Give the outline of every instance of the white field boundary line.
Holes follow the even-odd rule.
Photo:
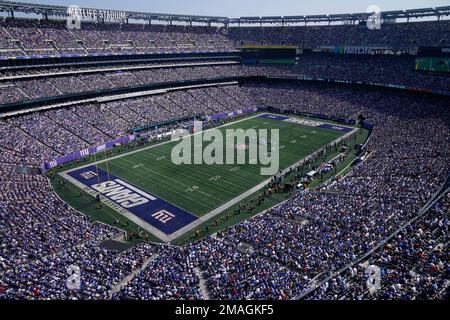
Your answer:
[[[47,177],[47,182],[49,186],[52,190],[54,195],[63,203],[64,203],[71,209],[82,217],[86,217],[86,215],[73,207],[68,203],[61,198],[54,189],[49,179]],[[109,225],[104,223],[100,221],[94,221],[96,222],[92,222],[92,224],[99,224],[107,226],[107,227],[117,229],[117,233],[112,236],[113,237],[111,238],[116,237],[120,234],[125,238],[127,233],[126,231],[118,227]],[[101,240],[100,237],[95,239],[100,240]]]
[[[266,209],[247,219],[245,220],[250,220],[255,219],[263,215],[274,208],[281,206],[286,203],[290,199],[287,199],[283,201],[278,203],[271,207]],[[352,164],[350,164],[347,166],[336,175],[338,175],[347,169]],[[371,152],[367,157],[361,164],[368,160],[368,158],[375,152]],[[344,179],[354,170],[352,170],[346,174],[342,179]],[[216,236],[218,232],[216,232],[210,235],[213,237],[215,237]],[[308,191],[311,189],[309,188],[308,188],[303,191]]]
[[[95,162],[91,162],[88,164],[81,166],[65,171],[63,172],[68,173],[69,173],[76,170],[85,168],[90,166],[99,164],[104,162],[113,160],[126,156],[137,153],[154,148],[167,144],[175,142],[170,140],[169,140],[167,141],[161,142],[161,143],[149,146],[136,150],[117,155],[107,159],[100,160]],[[242,119],[219,126],[212,128],[199,132],[190,135],[193,136],[198,135],[198,134],[207,132],[214,129],[228,126],[258,117],[263,114],[266,114],[265,113],[259,114]]]
[[[110,158],[106,160],[102,160],[72,169],[63,172],[58,174],[67,180],[73,182],[74,179],[67,175],[69,173],[83,168],[101,163],[115,159],[133,154],[163,145],[169,143],[174,142],[169,140],[165,142],[158,144],[150,146],[137,150],[123,154],[113,157]],[[223,127],[254,118],[260,116],[260,114],[258,114],[253,116],[233,122],[220,126],[218,127]],[[162,174],[159,174],[165,177],[166,179],[170,179],[173,180],[173,179],[169,177]],[[161,199],[169,203],[171,203],[170,202],[161,197],[158,197]],[[197,132],[199,133],[192,134],[192,136],[202,133],[203,132]],[[214,129],[215,128],[210,128],[212,129],[205,130],[204,132]],[[77,183],[76,186],[80,187]],[[208,209],[213,209],[209,207]],[[84,185],[80,183],[80,184],[84,186]],[[81,188],[84,190],[82,186]],[[190,186],[185,185],[188,187]],[[137,190],[132,189],[135,191]]]
[[[149,232],[156,237],[162,241],[167,243],[171,241],[171,238],[166,234],[138,217],[127,210],[116,204],[107,198],[103,197],[101,202],[106,204],[106,205],[148,232]],[[140,149],[123,154],[112,157],[108,159],[99,161],[78,167],[62,172],[58,173],[60,176],[76,186],[88,194],[95,198],[97,193],[94,190],[68,175],[68,173],[94,165],[133,154],[146,150],[173,142],[170,140],[165,142]],[[260,116],[260,114],[256,114],[256,115],[220,126],[218,127],[223,127],[227,126],[250,119]],[[199,132],[192,135],[201,134],[203,132]],[[213,128],[206,130],[207,131],[213,129]]]
[[[130,220],[140,227],[154,235],[156,237],[165,242],[169,241],[167,234],[166,234],[138,217],[124,208],[116,204],[112,201],[106,198],[107,197],[102,197],[102,203],[106,204],[106,205],[120,214],[126,218]],[[85,192],[94,198],[96,197],[96,193],[94,190],[68,175],[65,171],[64,173],[59,173],[59,175]]]
[[[268,184],[274,177],[270,177],[270,178],[262,182],[240,195],[234,198],[222,205],[212,211],[189,224],[170,235],[171,241],[172,241],[190,231],[203,223],[208,221],[239,202],[258,191]],[[300,160],[282,171],[281,174],[283,175],[296,167],[304,162],[308,158],[318,153],[326,148],[326,147],[331,146],[335,143],[338,143],[359,130],[359,128],[354,128],[353,130],[342,136],[330,143],[324,146],[310,155]]]
[[[191,187],[180,181],[173,179],[173,177],[170,177],[160,173],[157,171],[147,168],[145,166],[140,169],[143,169],[147,171],[149,171],[163,177],[165,180],[157,185],[160,187],[163,187],[164,189],[168,189],[168,187],[162,185],[163,182],[171,180],[181,185],[185,185],[183,186],[189,188]],[[174,191],[172,192],[174,193],[189,200],[191,199],[187,196],[181,193]],[[213,209],[211,207],[205,204],[198,202],[200,204],[205,207],[209,209]],[[204,195],[213,198],[213,196],[208,194],[204,192],[202,192]],[[160,199],[169,203],[171,202],[166,200],[162,197],[159,197]],[[133,172],[123,167],[119,165],[119,167],[120,167],[129,172]],[[141,177],[139,181],[141,180],[148,181],[145,177]],[[123,161],[132,163],[131,161],[125,160]]]
[[[123,233],[122,236],[126,235],[126,231],[122,229],[108,225],[102,222],[96,221],[91,224],[99,224],[104,225],[111,228],[117,229],[117,234],[111,234],[106,238],[98,237],[94,237],[85,241],[79,242],[72,246],[64,248],[56,252],[47,255],[42,258],[45,258],[64,253],[73,248],[80,248],[86,244],[92,241],[103,241],[107,239],[112,239]],[[77,210],[71,206],[66,202],[60,198],[58,194],[53,190],[54,195],[62,202],[67,203],[68,207],[81,216],[86,218],[85,214]],[[17,265],[10,270],[17,270],[23,266],[29,266],[33,263],[39,260],[32,260],[22,264]],[[47,179],[48,185],[53,189],[49,179]]]
[[[257,185],[238,196],[232,199],[215,209],[175,232],[170,235],[166,234],[142,220],[133,214],[104,197],[103,202],[113,209],[132,221],[164,242],[170,242],[181,236],[202,224],[208,221],[239,202],[258,191],[268,184],[272,180],[273,176]],[[60,176],[72,183],[92,196],[95,197],[95,191],[68,175],[70,172],[116,159],[150,149],[173,142],[170,140],[165,142],[115,156],[105,160],[101,160],[78,167],[59,173]],[[300,160],[287,168],[283,170],[281,174],[284,174],[301,164],[308,158],[322,151],[327,147],[338,143],[359,130],[359,128],[354,128],[353,130],[324,146],[310,155]],[[262,113],[220,126],[196,133],[192,134],[192,136],[206,132],[213,129],[232,125],[270,113]]]
[[[328,185],[328,182],[329,184],[331,180],[340,175],[348,169],[357,158],[356,158],[345,167],[340,171],[332,177],[327,180],[320,185],[328,186],[332,186],[333,184]],[[367,155],[365,159],[355,166],[356,167],[358,167],[364,163],[373,155],[375,151],[372,151]],[[341,180],[345,179],[348,175],[352,173],[353,170],[351,170],[348,172],[343,176],[342,176],[340,180]]]
[[[213,177],[215,177],[211,175],[206,173],[199,169],[195,169],[193,165],[192,170],[192,171],[205,176],[209,178]],[[224,179],[220,181],[227,184],[228,184],[236,188],[242,188],[241,186],[231,182]],[[216,173],[220,175],[223,175],[227,173],[226,171],[221,171],[216,168],[211,167],[210,169]],[[162,183],[165,183],[163,182],[156,182],[148,186],[148,188],[150,188],[156,186],[161,186]],[[244,173],[250,176],[259,175],[251,172],[245,172],[245,171],[241,173]],[[178,174],[185,177],[190,177],[184,173],[182,174]],[[159,174],[165,176],[168,180],[172,179],[172,177],[168,177],[163,174]],[[144,176],[143,178],[140,178],[136,180],[138,181],[145,180]],[[159,155],[150,152],[150,154],[154,156],[158,156]],[[133,172],[129,170],[124,168],[127,172]]]

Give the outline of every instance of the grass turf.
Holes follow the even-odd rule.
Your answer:
[[[100,167],[148,192],[153,194],[198,216],[202,216],[264,181],[270,177],[260,175],[260,165],[178,165],[172,164],[171,157],[172,148],[177,144],[173,142],[132,153],[99,164]],[[220,128],[224,136],[227,129],[280,129],[280,169],[286,168],[309,155],[321,147],[335,140],[344,134],[340,132],[264,118],[255,117]],[[205,142],[203,148],[209,143]]]

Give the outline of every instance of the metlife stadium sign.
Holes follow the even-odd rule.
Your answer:
[[[123,20],[127,18],[126,12],[122,11],[109,10],[95,9],[91,9],[81,8],[75,5],[73,5],[68,7],[67,12],[68,16],[73,17],[77,17],[83,19],[93,19],[116,20]]]
[[[336,54],[355,55],[379,55],[394,54],[396,55],[409,53],[409,50],[394,50],[391,48],[376,47],[354,46],[338,46],[333,48],[333,52]]]

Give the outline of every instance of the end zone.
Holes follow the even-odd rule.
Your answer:
[[[170,235],[197,220],[198,217],[162,199],[150,194],[106,171],[93,165],[68,171],[59,174],[65,179],[82,189],[93,197],[100,195],[102,202],[132,221],[164,242],[170,241]]]
[[[322,122],[318,120],[303,119],[301,118],[285,116],[269,114],[263,114],[258,117],[265,118],[274,120],[283,121],[314,127],[322,129],[337,131],[345,133],[353,132],[354,128],[353,127],[349,127],[330,123],[326,122]]]

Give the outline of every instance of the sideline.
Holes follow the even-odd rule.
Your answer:
[[[217,216],[246,198],[257,192],[266,186],[273,178],[273,176],[269,178],[220,206],[180,229],[169,235],[161,231],[144,221],[127,210],[118,206],[107,199],[102,200],[104,203],[119,213],[159,239],[164,242],[169,243],[192,231],[193,229]],[[106,159],[104,159],[58,173],[62,177],[78,187],[92,196],[95,197],[94,191],[68,175],[70,172],[109,161],[154,148],[173,142],[169,140],[158,144],[149,146],[144,148],[132,151]],[[359,127],[351,127],[354,129],[349,132],[317,150],[311,154],[302,159],[283,170],[280,174],[284,174],[305,162],[309,158],[319,153],[329,146],[336,144],[359,131]],[[252,116],[248,117],[197,133],[191,134],[191,136],[204,133],[211,130],[232,125],[258,117],[262,115],[271,113],[264,112],[258,113]]]

